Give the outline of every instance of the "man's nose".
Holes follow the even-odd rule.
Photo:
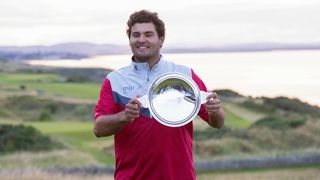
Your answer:
[[[141,35],[138,40],[140,42],[145,42],[146,40],[145,36],[143,35]]]

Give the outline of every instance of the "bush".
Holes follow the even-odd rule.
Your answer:
[[[38,120],[41,121],[47,121],[52,120],[51,113],[47,110],[43,110],[40,114]]]
[[[230,129],[225,127],[221,129],[217,130],[218,129],[214,129],[210,127],[203,130],[194,130],[194,139],[197,140],[203,140],[215,138],[218,139],[216,138],[221,138],[226,135],[226,134],[231,132],[231,130]]]
[[[274,112],[275,110],[275,108],[271,106],[268,106],[263,103],[258,103],[255,101],[251,99],[249,100],[247,100],[241,103],[241,106],[245,106],[244,107],[254,111],[259,112],[265,113],[267,112],[271,113],[269,112]]]
[[[91,108],[90,110],[89,107],[84,105],[77,105],[76,107],[75,105],[74,112],[77,116],[84,116],[90,114],[91,114],[92,110],[91,112]]]
[[[58,104],[55,102],[51,102],[45,106],[45,110],[46,109],[51,113],[53,114],[57,112],[58,108]]]
[[[6,118],[11,117],[11,115],[9,111],[5,109],[0,106],[0,117]]]
[[[91,80],[86,76],[77,74],[74,74],[70,75],[68,78],[67,76],[66,82],[88,82]]]
[[[39,99],[39,98],[31,96],[23,95],[25,96],[12,96],[7,98],[6,106],[9,108],[12,108],[22,110],[30,110],[39,109],[43,107],[43,105],[47,103],[49,101],[47,100]]]
[[[238,128],[232,129],[233,128],[224,127],[220,129],[215,129],[211,127],[209,127],[204,130],[194,130],[194,139],[197,140],[201,140],[216,139],[220,139],[226,137],[226,136],[231,137],[236,137],[240,138],[247,139],[248,137],[245,130],[243,129],[236,129]]]
[[[26,90],[26,85],[22,85],[24,84],[20,85],[19,89],[20,88],[22,90]]]
[[[57,148],[63,148],[62,144],[55,142],[53,142],[50,138],[50,137],[42,135],[41,133],[34,128],[30,126],[18,125],[0,125],[0,152],[2,153],[6,153],[20,151],[32,151],[49,150]]]
[[[227,137],[220,139],[216,140],[216,139],[205,141],[196,141],[194,145],[194,149],[195,153],[199,155],[203,158],[211,157],[213,156],[224,155],[252,153],[256,152],[260,149],[257,146],[249,141],[244,140],[236,138],[237,137]]]
[[[219,96],[226,97],[235,98],[239,97],[243,97],[243,96],[236,92],[229,89],[218,89],[220,90],[215,90],[215,91]]]
[[[320,111],[319,107],[309,105],[309,104],[303,102],[298,99],[291,99],[284,97],[279,97],[275,98],[264,98],[264,104],[269,104],[269,105],[274,107],[274,108],[297,113],[304,114],[312,115],[313,116],[320,117]]]
[[[18,117],[26,121],[34,121],[41,120],[39,121],[56,120],[63,120],[76,119],[80,121],[86,120],[91,120],[93,115],[92,116],[93,109],[95,105],[93,104],[79,104],[56,101],[51,99],[43,99],[36,96],[13,96],[6,98],[3,104],[4,108],[8,113],[13,114]],[[0,109],[0,118],[2,114]]]
[[[302,118],[297,118],[293,119],[284,117],[272,116],[267,116],[258,121],[257,121],[251,126],[254,127],[262,127],[260,126],[267,127],[273,129],[281,129],[281,130],[285,129],[296,128],[301,126],[304,125],[304,124],[306,120]]]

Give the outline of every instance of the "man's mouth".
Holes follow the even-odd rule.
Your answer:
[[[144,46],[137,46],[137,49],[148,49],[150,47]]]

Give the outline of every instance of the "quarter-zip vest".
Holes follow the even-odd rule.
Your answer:
[[[114,135],[116,164],[115,179],[191,179],[195,179],[192,151],[193,131],[193,124],[191,122],[181,127],[168,127],[161,124],[151,117],[149,109],[143,108],[140,112],[140,117],[125,125],[119,132]],[[132,61],[130,65],[109,73],[103,83],[100,93],[100,97],[96,106],[95,113],[95,119],[102,115],[114,114],[123,111],[125,106],[131,98],[147,94],[148,89],[155,78],[165,73],[172,72],[178,72],[192,78],[199,87],[200,90],[207,91],[206,87],[199,77],[188,67],[164,60],[162,56],[159,62],[150,69],[147,63],[137,63]],[[202,104],[198,114],[203,120],[208,121],[208,114]]]

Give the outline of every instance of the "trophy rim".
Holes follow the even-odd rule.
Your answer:
[[[171,72],[170,73],[166,73],[160,76],[154,80],[150,87],[148,91],[148,104],[152,117],[153,117],[160,123],[166,126],[173,127],[179,127],[187,124],[193,120],[198,113],[200,109],[201,103],[200,91],[198,86],[197,85],[191,78],[186,75],[181,73]],[[187,83],[191,88],[195,96],[195,106],[190,114],[185,118],[181,120],[177,121],[171,121],[167,119],[164,119],[161,115],[156,112],[155,107],[153,104],[153,97],[154,89],[163,82],[169,79],[176,79],[181,80]]]

